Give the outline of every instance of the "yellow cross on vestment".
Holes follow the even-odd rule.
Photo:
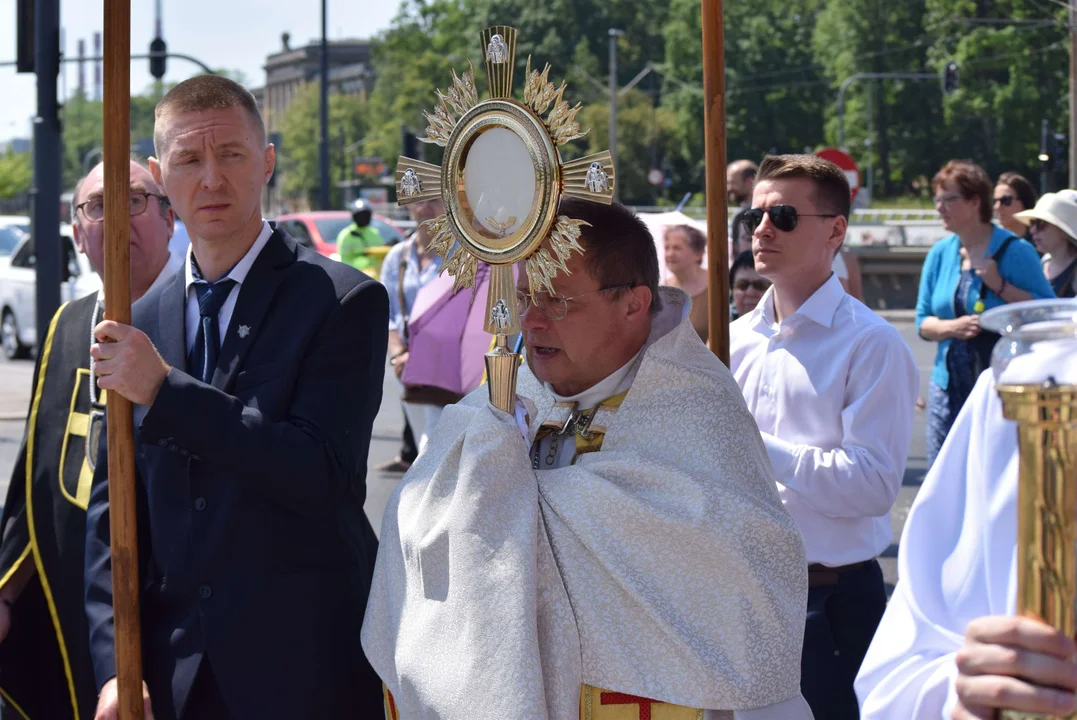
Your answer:
[[[83,442],[79,448],[85,448],[84,444],[90,430],[91,414],[78,411],[83,386],[91,381],[89,370],[84,368],[78,368],[76,375],[60,457],[58,481],[62,495],[70,502],[84,510],[87,510],[92,483],[93,473],[88,460],[83,453],[75,495],[73,498],[64,482],[64,474],[66,466],[66,455],[72,438],[80,438]],[[104,391],[100,391],[98,402],[104,406],[106,400]],[[88,398],[88,388],[86,392]]]

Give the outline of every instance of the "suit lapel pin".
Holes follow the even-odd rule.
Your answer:
[[[238,330],[238,334],[241,339],[247,338],[250,332],[250,325],[239,325]]]

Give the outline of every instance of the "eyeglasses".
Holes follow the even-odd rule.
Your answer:
[[[764,215],[768,215],[773,225],[780,231],[789,232],[797,228],[799,217],[837,217],[837,214],[814,214],[800,213],[791,205],[776,205],[767,209],[759,208],[753,208],[744,212],[742,216],[742,222],[749,233],[753,233],[763,220]]]
[[[148,197],[156,197],[163,206],[167,206],[168,200],[166,196],[149,192],[131,192],[129,196],[129,215],[133,217],[144,213],[148,205]],[[98,222],[104,219],[104,198],[95,198],[76,205],[76,212],[81,211],[84,218],[89,222]]]
[[[754,280],[744,279],[739,279],[734,284],[734,289],[738,291],[746,291],[750,288],[755,290],[760,293],[765,293],[771,285],[771,281],[764,279],[758,279]]]
[[[1033,219],[1029,224],[1031,229],[1038,232],[1042,231],[1047,228],[1050,224],[1043,220],[1037,219]]]
[[[547,293],[536,293],[534,298],[528,293],[518,290],[516,292],[517,305],[519,316],[522,318],[532,306],[536,307],[545,318],[554,321],[562,320],[568,313],[568,301],[595,294],[616,290],[635,287],[635,284],[627,283],[613,286],[569,297],[552,296]]]
[[[959,193],[949,193],[943,195],[934,197],[933,201],[936,206],[944,206],[955,200],[964,199],[963,195]]]
[[[1005,195],[994,198],[994,204],[1008,207],[1012,204],[1015,199],[1013,195]]]

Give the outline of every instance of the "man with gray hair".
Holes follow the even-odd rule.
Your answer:
[[[64,305],[54,316],[38,355],[26,433],[11,479],[0,525],[0,692],[3,717],[58,718],[92,717],[96,702],[85,610],[82,602],[86,509],[106,395],[97,386],[89,352],[92,328],[101,320],[105,298],[102,291]],[[130,174],[131,301],[136,300],[180,269],[183,258],[169,255],[168,246],[175,221],[171,207],[146,167],[132,160]],[[72,215],[75,243],[99,275],[104,275],[103,166],[99,164],[75,187]]]

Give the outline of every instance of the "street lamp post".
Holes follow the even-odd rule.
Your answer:
[[[330,199],[328,117],[329,113],[328,102],[329,69],[328,54],[327,23],[327,0],[321,0],[321,17],[322,25],[320,71],[321,80],[320,85],[320,130],[319,151],[320,173],[319,203],[322,210],[330,210]]]
[[[610,28],[608,32],[609,36],[609,79],[610,113],[608,138],[609,150],[616,168],[617,156],[617,109],[618,99],[617,76],[617,38],[626,35],[623,30]],[[617,185],[613,187],[614,200],[617,200]]]

